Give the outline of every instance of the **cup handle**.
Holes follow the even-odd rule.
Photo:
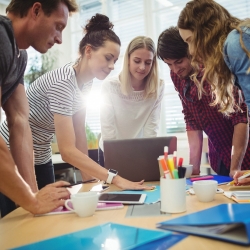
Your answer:
[[[71,200],[69,199],[65,201],[65,204],[64,204],[67,209],[71,211],[73,211],[75,210],[71,208],[68,204],[68,202],[71,202]]]

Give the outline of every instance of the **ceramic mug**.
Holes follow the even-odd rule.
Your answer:
[[[99,194],[96,192],[81,192],[79,193],[70,195],[71,199],[66,200],[65,203],[65,207],[69,210],[74,211],[77,215],[81,217],[85,217],[92,216],[94,213],[96,209],[99,197]],[[72,203],[72,207],[71,205]]]
[[[190,165],[181,165],[186,168],[185,178],[190,178],[192,174],[193,170],[193,165],[189,164]]]
[[[199,181],[194,181],[193,183],[193,187],[195,194],[197,197],[199,201],[204,202],[209,202],[213,201],[217,190],[218,182],[214,180],[201,180]]]

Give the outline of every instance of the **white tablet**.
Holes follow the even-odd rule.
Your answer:
[[[105,194],[101,194],[99,198],[99,202],[111,203],[115,203],[132,204],[143,204],[146,198],[146,194],[131,194],[113,193],[103,193]]]

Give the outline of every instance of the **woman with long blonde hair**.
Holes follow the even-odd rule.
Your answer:
[[[250,105],[250,75],[248,75],[249,63],[249,56],[250,42],[249,38],[250,32],[250,20],[241,20],[231,15],[224,7],[212,0],[194,0],[187,3],[185,7],[180,14],[178,22],[178,27],[183,40],[188,43],[190,52],[192,56],[192,63],[196,66],[201,62],[205,67],[204,75],[201,82],[197,81],[195,73],[193,76],[201,94],[204,79],[208,80],[211,84],[214,95],[214,105],[220,104],[220,111],[228,115],[233,112],[239,110],[238,104],[234,102],[232,91],[232,86],[236,83],[243,91],[249,109]]]
[[[203,78],[200,82],[196,78],[198,71],[194,73],[193,78],[199,90],[200,97],[203,91],[203,83],[206,79],[211,85],[214,96],[212,105],[219,105],[221,113],[228,115],[241,111],[239,107],[240,103],[236,103],[233,96],[233,85],[237,85],[243,92],[247,106],[250,107],[250,77],[249,73],[250,61],[250,19],[242,20],[233,16],[222,6],[212,0],[194,0],[187,3],[180,15],[178,21],[178,26],[180,34],[184,41],[188,43],[190,53],[192,56],[192,63],[196,68],[201,63],[205,66]],[[238,177],[244,173],[239,171],[235,176],[236,183]],[[249,138],[245,138],[246,144]]]
[[[99,161],[100,165],[104,165],[103,156],[103,140],[116,139],[123,139],[149,137],[156,137],[159,126],[161,103],[164,91],[164,83],[159,79],[158,66],[156,55],[156,49],[153,41],[151,38],[144,36],[137,36],[129,43],[124,56],[124,62],[122,70],[120,74],[109,78],[105,80],[102,86],[102,93],[103,103],[101,106],[100,114],[101,120],[101,138],[99,144]]]

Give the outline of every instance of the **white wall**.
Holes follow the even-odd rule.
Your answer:
[[[71,17],[69,17],[68,23],[66,27],[63,31],[62,42],[62,44],[55,44],[53,48],[52,47],[53,52],[55,49],[58,53],[58,61],[56,66],[58,67],[62,66],[71,61],[72,61],[72,55],[71,36],[71,28],[70,30],[71,24]]]
[[[5,15],[6,13],[5,12],[6,6],[2,4],[0,4],[0,15]]]

